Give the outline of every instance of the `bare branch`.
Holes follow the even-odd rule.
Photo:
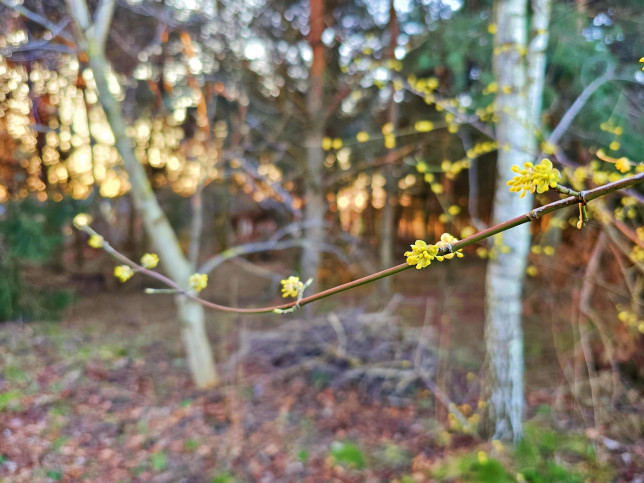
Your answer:
[[[308,241],[304,239],[289,239],[291,240],[255,242],[237,246],[226,250],[206,261],[199,269],[199,273],[203,273],[207,274],[226,261],[240,256],[269,251],[275,251],[304,246]],[[346,264],[348,261],[347,257],[336,247],[330,244],[324,243],[320,243],[322,250],[333,253]]]
[[[85,35],[89,29],[90,29],[92,25],[88,7],[85,0],[66,0],[69,12],[74,18]]]
[[[47,28],[52,34],[52,38],[59,37],[71,43],[74,43],[74,39],[70,34],[59,28],[61,24],[67,25],[67,20],[63,19],[59,24],[54,24],[46,18],[26,8],[22,5],[13,3],[7,0],[0,0],[0,3],[16,11],[26,18]]]
[[[94,38],[98,46],[102,49],[104,48],[107,38],[115,8],[115,0],[101,0],[101,1],[96,11],[94,19],[94,33],[93,31]]]

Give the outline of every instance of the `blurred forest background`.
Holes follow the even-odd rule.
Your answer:
[[[306,295],[406,262],[403,253],[417,240],[436,241],[446,231],[461,239],[558,198],[550,192],[522,197],[508,191],[510,165],[550,158],[569,187],[588,189],[644,172],[644,8],[640,0],[309,0],[288,2],[280,0],[0,0],[0,478],[4,481],[401,481],[528,481],[533,482],[644,481],[644,237],[641,185],[589,203],[590,221],[580,230],[578,207],[564,209],[465,249],[465,257],[409,271],[316,302],[288,315],[214,312],[181,295],[145,294],[144,288],[164,288],[157,280],[138,275],[123,285],[114,277],[114,258],[94,247],[72,221],[79,212],[92,215],[92,227],[117,250],[134,260],[149,252],[159,253],[161,271],[187,290],[191,273],[210,275],[202,298],[235,308],[281,304],[280,281],[292,275],[314,280]]]

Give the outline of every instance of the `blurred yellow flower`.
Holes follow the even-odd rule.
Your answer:
[[[102,236],[98,235],[93,235],[89,238],[88,243],[89,245],[94,248],[100,248],[103,246],[104,240]]]
[[[159,258],[157,254],[153,253],[145,253],[141,258],[141,264],[144,268],[149,269],[155,268],[158,264],[159,262]]]
[[[114,275],[119,281],[123,283],[130,279],[134,274],[134,270],[130,266],[126,265],[119,265],[114,268]]]
[[[428,132],[432,130],[434,126],[432,122],[427,120],[423,120],[415,123],[415,130],[419,132]]]
[[[628,158],[624,157],[620,157],[622,158],[617,159],[615,165],[618,170],[622,173],[627,173],[630,169],[630,164]]]
[[[190,287],[194,289],[195,291],[200,292],[207,287],[208,281],[208,274],[194,273],[189,278],[189,283]]]

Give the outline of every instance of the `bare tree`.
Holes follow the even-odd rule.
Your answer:
[[[191,263],[181,250],[178,240],[152,189],[144,168],[137,158],[133,150],[131,141],[126,134],[127,126],[120,103],[108,88],[108,76],[110,65],[105,56],[105,47],[115,8],[115,0],[100,0],[92,19],[86,0],[67,0],[68,8],[78,27],[81,46],[86,50],[98,91],[99,99],[115,138],[115,145],[123,161],[124,167],[128,174],[134,203],[142,217],[146,231],[159,255],[164,268],[171,278],[179,284],[183,290],[190,291],[189,278],[192,273]],[[203,306],[183,295],[176,295],[176,301],[179,321],[181,325],[182,336],[190,370],[194,383],[201,388],[217,385],[218,378],[209,341],[205,330]]]

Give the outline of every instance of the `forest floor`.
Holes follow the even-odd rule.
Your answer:
[[[483,356],[483,264],[472,263],[455,270],[440,264],[431,272],[410,270],[393,278],[393,291],[406,294],[390,299],[377,285],[318,303],[312,315],[303,311],[289,316],[241,317],[209,312],[209,330],[222,378],[221,386],[208,390],[194,389],[187,370],[171,297],[142,295],[142,282],[109,291],[87,288],[62,322],[7,323],[0,326],[0,482],[81,481],[103,482],[364,481],[532,481],[537,482],[644,481],[644,415],[640,388],[626,387],[611,413],[584,401],[589,398],[582,381],[565,379],[566,346],[552,342],[563,337],[554,318],[544,315],[539,287],[529,284],[526,311],[527,418],[524,443],[515,448],[475,436],[457,420],[461,414],[474,429],[482,412],[479,379]],[[233,269],[210,288],[206,296],[217,300],[218,293],[234,294],[218,301],[250,304],[264,292],[265,285],[242,282],[248,275]],[[434,395],[439,393],[453,401],[452,413]],[[603,417],[601,426],[593,424],[593,417]],[[571,386],[582,387],[572,399]]]

